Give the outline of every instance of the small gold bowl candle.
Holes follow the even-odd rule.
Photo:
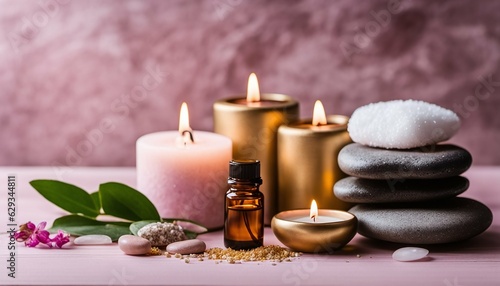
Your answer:
[[[304,209],[285,211],[279,213],[272,218],[271,225],[273,232],[280,242],[293,250],[312,253],[329,252],[340,249],[346,245],[353,238],[357,231],[357,218],[352,214],[344,211],[334,210],[317,209],[316,202],[313,200],[310,210]]]

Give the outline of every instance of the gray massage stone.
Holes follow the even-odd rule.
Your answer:
[[[374,148],[356,143],[345,146],[338,155],[338,164],[342,171],[349,175],[363,178],[374,179],[426,179],[443,178],[457,176],[466,171],[470,166],[472,162],[472,157],[468,151],[455,145],[436,145],[404,150]]]
[[[417,202],[441,199],[454,197],[466,191],[469,185],[469,181],[464,177],[456,176],[451,178],[419,180],[411,179],[395,179],[379,180],[365,179],[354,177],[348,177],[340,180],[335,184],[333,189],[336,197],[343,201],[353,203],[383,203],[406,202]]]
[[[493,217],[490,209],[482,203],[468,198],[457,197],[444,200],[414,204],[361,204],[351,208],[350,212],[356,216],[359,222],[358,227],[358,233],[367,237],[390,242],[408,244],[438,244],[455,242],[465,240],[481,234],[491,225]]]

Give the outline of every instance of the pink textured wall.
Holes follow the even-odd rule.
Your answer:
[[[451,141],[471,150],[475,164],[500,164],[500,69],[500,1],[401,1],[399,8],[388,1],[253,1],[231,0],[205,1],[14,1],[0,0],[0,122],[1,126],[0,165],[64,165],[129,166],[135,164],[135,140],[143,134],[155,131],[176,129],[181,101],[188,101],[193,129],[212,130],[212,103],[217,99],[245,92],[247,76],[254,71],[259,77],[262,91],[285,93],[296,97],[301,102],[301,115],[310,117],[315,99],[321,99],[329,113],[350,115],[357,107],[372,102],[395,99],[418,99],[435,103],[456,111],[462,119],[463,127]]]

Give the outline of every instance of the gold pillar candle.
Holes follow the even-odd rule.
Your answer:
[[[278,213],[272,220],[271,225],[273,232],[280,242],[293,250],[312,253],[331,252],[342,248],[356,235],[358,220],[353,214],[347,212],[336,210],[322,209],[318,210],[314,199],[310,209],[303,209],[286,211]]]
[[[280,125],[289,123],[298,119],[299,115],[299,103],[288,96],[281,94],[264,94],[260,95],[255,75],[253,73],[249,79],[247,98],[243,96],[220,100],[214,103],[214,131],[233,139],[233,159],[258,159],[261,163],[261,175],[263,182],[260,190],[264,195],[264,223],[269,225],[272,217],[277,212],[277,130]]]
[[[278,129],[278,163],[279,211],[294,209],[307,208],[307,202],[315,198],[327,208],[347,210],[351,205],[336,198],[333,192],[333,185],[340,179],[346,176],[340,169],[337,162],[338,153],[346,145],[352,142],[347,131],[348,117],[339,115],[326,116],[321,104],[318,100],[315,109],[314,120],[309,119],[282,126]],[[318,123],[318,118],[323,118]]]

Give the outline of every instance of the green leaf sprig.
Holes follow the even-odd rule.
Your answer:
[[[91,234],[101,234],[110,236],[113,241],[117,241],[121,235],[132,233],[136,235],[139,228],[149,223],[161,221],[170,222],[176,221],[184,223],[186,236],[193,239],[200,233],[206,232],[207,229],[193,221],[182,219],[162,219],[157,210],[150,200],[140,192],[122,183],[110,182],[101,184],[98,191],[90,194],[77,186],[56,180],[34,180],[29,183],[44,197],[51,202],[70,213],[70,215],[63,216],[56,219],[52,226],[51,231],[61,229],[75,236]],[[110,216],[121,219],[123,221],[105,221],[97,218],[99,216]]]

